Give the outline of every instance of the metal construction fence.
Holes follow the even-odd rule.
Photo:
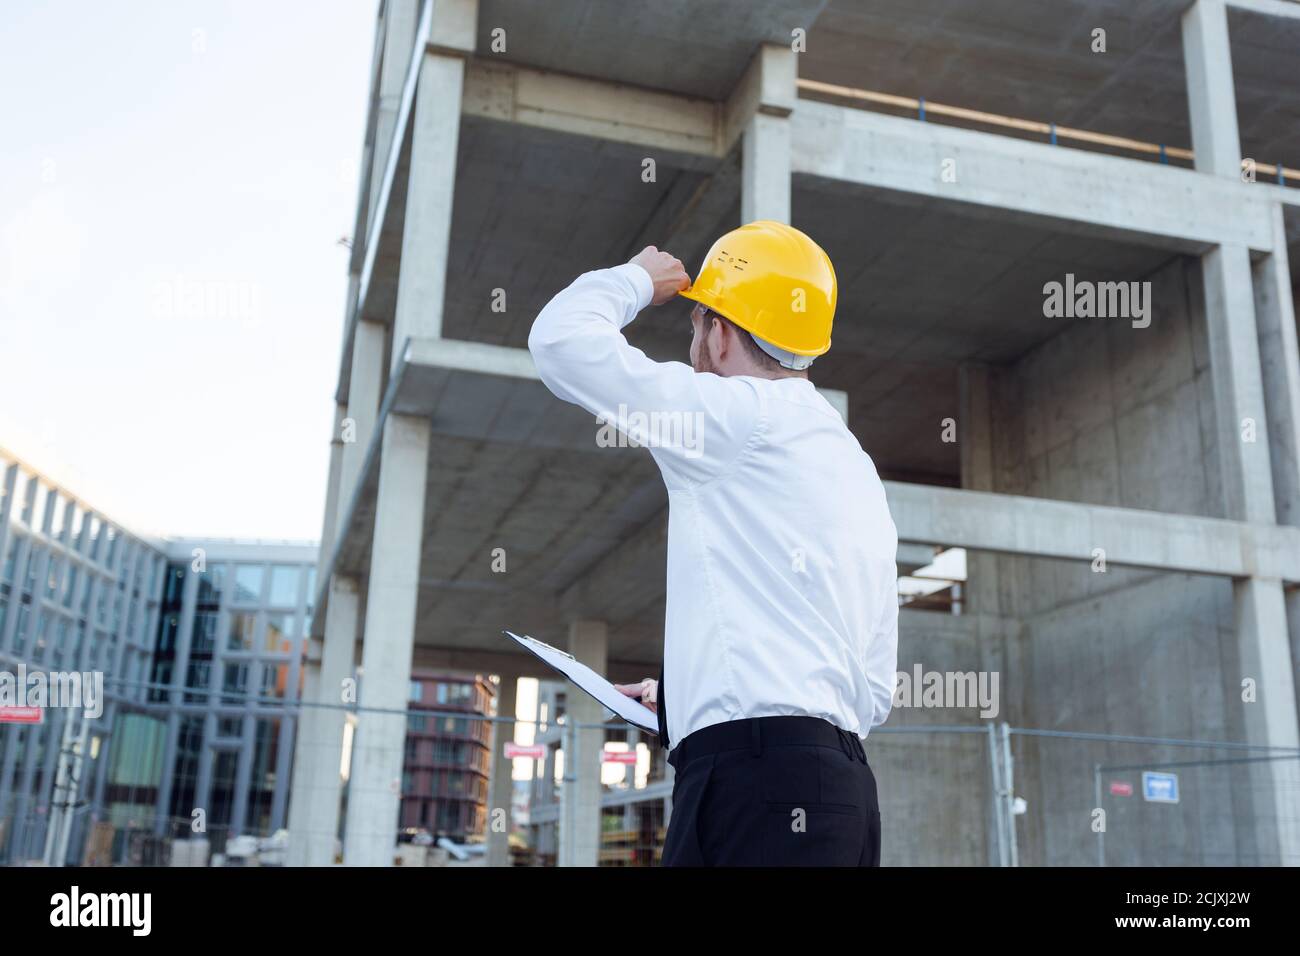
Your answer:
[[[879,788],[883,866],[1147,866],[1300,865],[1300,750],[1217,741],[1022,728],[988,721],[959,725],[911,723],[879,728],[868,738],[865,749]],[[416,848],[444,840],[470,849],[468,862],[487,862],[483,841],[489,828],[506,835],[508,852],[495,861],[538,867],[572,862],[616,866],[656,865],[671,815],[672,772],[655,737],[622,723],[580,723],[569,714],[549,722],[426,709],[405,712],[410,730],[404,764],[397,855],[408,865],[425,865]],[[67,863],[75,865],[278,865],[286,862],[287,820],[235,833],[220,812],[208,807],[206,826],[196,833],[193,817],[175,809],[160,814],[148,787],[122,791],[94,817],[84,802],[73,810]],[[10,800],[0,807],[0,864],[14,865],[50,859],[49,795],[46,799]],[[492,786],[491,774],[506,746],[527,748],[510,762],[511,787]],[[446,805],[473,806],[457,829],[446,824]],[[345,708],[363,720],[366,708]],[[343,830],[324,837],[342,843]]]
[[[882,824],[882,865],[999,866],[1215,866],[1300,865],[1300,750],[1205,740],[1044,730],[988,722],[969,725],[915,725],[876,729],[865,746],[877,782]],[[604,865],[653,865],[671,812],[671,781],[658,773],[661,760],[652,736],[628,735],[626,726],[576,725],[550,736],[545,764],[535,764],[529,786],[529,819],[520,836],[528,863],[549,865],[564,858],[564,787],[572,772],[555,748],[595,745],[602,748],[600,862]],[[621,768],[617,762],[639,752],[638,761]]]

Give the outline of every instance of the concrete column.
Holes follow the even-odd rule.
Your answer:
[[[600,779],[604,732],[598,727],[576,728],[576,724],[600,724],[604,716],[604,709],[594,698],[570,684],[566,691],[565,773],[561,793],[559,866],[597,866],[600,846],[601,783]],[[570,624],[568,652],[599,673],[605,673],[607,661],[607,629],[604,621],[577,620]]]
[[[395,851],[409,688],[415,630],[430,432],[427,419],[391,413],[384,427],[363,641],[357,734],[353,743],[343,858],[348,865],[392,865]],[[364,708],[386,708],[396,713],[367,712]]]
[[[1262,369],[1262,381],[1268,419],[1268,442],[1270,449],[1276,516],[1279,524],[1300,525],[1300,349],[1297,344],[1297,328],[1288,258],[1286,233],[1282,203],[1273,204],[1273,251],[1253,264],[1254,304]]]
[[[1257,325],[1249,252],[1243,247],[1219,246],[1201,257],[1226,518],[1268,525],[1275,521],[1276,511],[1260,342],[1263,327]],[[1250,679],[1256,683],[1256,700],[1239,702],[1247,742],[1263,746],[1297,747],[1297,707],[1285,602],[1281,581],[1256,577],[1234,581],[1236,640],[1241,680]],[[1253,820],[1242,835],[1243,842],[1255,839],[1255,861],[1276,863],[1300,858],[1300,824],[1293,815],[1295,767],[1282,760],[1248,765]],[[1281,413],[1286,416],[1286,395],[1279,395]]]
[[[367,235],[375,217],[378,213],[376,208],[393,140],[395,126],[403,89],[412,58],[420,4],[419,0],[387,0],[384,12],[384,44],[379,71],[376,108],[376,124],[369,185],[368,217],[366,224]]]
[[[515,740],[514,723],[494,723],[492,733],[492,749],[490,762],[489,797],[486,838],[486,863],[489,867],[510,866],[508,839],[511,826],[511,806],[513,790],[513,760],[504,756],[505,743]],[[497,717],[514,717],[516,709],[518,675],[502,674],[498,692]],[[505,826],[499,830],[495,827],[499,818]]]
[[[1237,643],[1242,679],[1253,679],[1256,686],[1255,700],[1241,703],[1247,742],[1262,746],[1300,748],[1294,676],[1287,629],[1287,609],[1280,581],[1252,577],[1234,582]],[[1253,820],[1242,840],[1255,839],[1255,859],[1248,861],[1261,865],[1294,864],[1300,857],[1300,819],[1295,812],[1296,781],[1300,776],[1292,759],[1248,764]]]
[[[1199,171],[1222,177],[1238,178],[1241,171],[1240,143],[1225,0],[1196,0],[1182,16],[1183,51],[1195,168]]]
[[[745,129],[742,150],[742,167],[741,218],[743,224],[761,219],[790,223],[790,133],[788,120],[759,113],[754,115]]]
[[[308,660],[303,698],[305,705],[300,713],[295,749],[289,812],[289,866],[323,866],[332,864],[340,811],[341,781],[340,770],[345,714],[341,709],[343,681],[352,674],[353,648],[357,631],[359,604],[358,582],[354,578],[337,575],[331,579],[324,640],[319,646],[320,660]]]
[[[335,536],[340,533],[354,495],[363,463],[374,433],[384,381],[385,327],[378,323],[357,320],[355,325],[346,417],[341,423],[339,438],[342,444]]]
[[[1249,254],[1243,246],[1217,246],[1202,257],[1203,284],[1226,513],[1227,518],[1265,524],[1274,523],[1275,512],[1269,437]]]
[[[329,569],[336,537],[336,531],[339,518],[343,455],[344,451],[343,436],[344,421],[347,417],[347,406],[342,403],[336,403],[334,422],[331,436],[329,462],[327,478],[327,492],[318,559],[316,579],[319,585],[324,583]],[[316,594],[308,594],[307,602],[315,602]]]
[[[959,370],[959,404],[957,420],[962,487],[972,490],[996,492],[995,483],[992,396],[992,372],[987,366],[975,363],[964,363]],[[968,581],[964,593],[969,612],[997,617],[1001,613],[997,581],[997,560],[994,554],[969,551],[967,558]]]
[[[791,139],[789,116],[797,101],[797,71],[795,53],[788,47],[766,43],[759,48],[728,107],[729,112],[743,117],[741,209],[742,224],[763,218],[789,223],[791,214]]]
[[[411,156],[402,239],[402,265],[396,302],[392,347],[392,368],[399,363],[408,337],[441,337],[451,222],[464,75],[464,59],[451,53],[426,51],[421,67],[412,122]]]

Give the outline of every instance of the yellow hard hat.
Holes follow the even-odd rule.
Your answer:
[[[825,251],[803,232],[780,222],[761,220],[743,226],[720,237],[710,249],[692,286],[679,294],[716,312],[765,343],[795,359],[787,367],[803,368],[830,348],[832,324],[837,300],[837,285],[833,266]]]

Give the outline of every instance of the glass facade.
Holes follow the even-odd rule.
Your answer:
[[[295,721],[283,713],[296,703],[300,693],[303,623],[310,618],[312,593],[303,585],[314,576],[316,549],[305,546],[254,546],[200,541],[205,560],[200,571],[191,561],[173,563],[168,574],[180,578],[173,590],[178,600],[176,626],[165,622],[158,636],[158,648],[175,643],[172,698],[180,699],[170,783],[164,783],[158,809],[171,833],[183,834],[195,809],[205,809],[213,852],[219,852],[227,837],[243,834],[267,836],[285,825]],[[255,560],[263,550],[267,560]]]
[[[90,824],[113,815],[130,816],[126,808],[139,798],[149,802],[156,796],[149,768],[132,763],[153,741],[145,713],[158,697],[153,687],[153,643],[159,631],[164,592],[165,555],[156,545],[138,539],[100,516],[73,495],[20,462],[0,454],[0,666],[9,671],[21,664],[30,671],[99,672],[103,679],[103,713],[85,721],[86,754],[75,776],[76,801],[91,812],[69,818],[72,863]],[[80,710],[50,706],[37,726],[0,723],[0,864],[43,858],[48,827],[66,823],[52,799],[64,730],[79,734],[84,723]]]
[[[86,809],[73,817],[67,862],[141,860],[140,841],[190,835],[199,809],[215,853],[234,832],[267,835],[284,825],[295,719],[285,709],[296,704],[301,683],[302,636],[311,618],[316,554],[314,546],[213,541],[148,543],[113,524],[21,463],[0,455],[0,667],[104,672],[105,714],[87,725],[87,754],[77,776],[77,802]],[[51,818],[58,757],[67,714],[51,708],[40,725],[0,724],[0,864],[42,859]]]

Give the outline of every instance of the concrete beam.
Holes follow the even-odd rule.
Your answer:
[[[699,156],[720,157],[727,151],[720,147],[719,105],[713,101],[650,90],[595,79],[570,76],[512,64],[472,60],[467,64],[463,104],[466,115],[525,125],[572,135],[582,135]]]
[[[1274,241],[1269,196],[1240,181],[1208,177],[1191,170],[950,127],[802,99],[791,117],[793,173],[970,205],[1010,218],[1022,217],[1066,232],[1093,235],[1198,254],[1219,243],[1233,243],[1260,252],[1271,251]],[[945,182],[944,168],[952,168],[956,181]]]
[[[1300,19],[1300,5],[1293,0],[1227,0],[1227,6],[1241,10],[1262,15],[1278,17],[1286,19]]]
[[[789,45],[764,44],[759,47],[722,110],[721,121],[721,151],[729,152],[749,127],[754,116],[759,114],[780,118],[789,117],[798,102],[796,54]]]
[[[1167,571],[1217,575],[1239,578],[1255,575],[1300,582],[1300,529],[1218,519],[885,481],[887,496],[901,541],[967,548],[1033,557],[1091,561],[1095,548],[1104,548],[1107,564]]]
[[[525,349],[459,340],[422,338],[408,341],[402,356],[402,364],[408,367],[424,367],[479,374],[540,381],[530,353]],[[842,416],[847,419],[847,393],[841,390],[820,388],[818,390]]]

